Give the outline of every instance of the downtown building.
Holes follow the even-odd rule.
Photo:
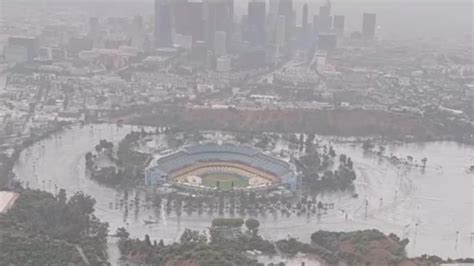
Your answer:
[[[154,33],[155,47],[160,48],[171,47],[173,46],[172,31],[172,23],[171,6],[169,0],[155,0],[154,5],[155,10],[154,29]]]
[[[246,30],[245,36],[245,40],[249,42],[251,46],[258,47],[264,47],[266,43],[266,4],[264,0],[251,0],[248,4],[248,12]]]
[[[343,36],[344,35],[345,25],[345,16],[340,15],[336,15],[334,16],[333,25],[333,29],[335,33],[339,36]]]
[[[277,27],[281,26],[280,24],[282,20],[281,16],[285,17],[284,34],[284,43],[287,48],[289,48],[291,42],[294,36],[294,34],[296,26],[296,22],[294,14],[293,5],[293,0],[280,0],[279,4],[279,8],[278,11],[280,16],[278,19]]]
[[[364,13],[363,16],[362,31],[362,35],[364,39],[374,39],[375,35],[376,27],[376,14],[372,13]]]
[[[209,50],[215,51],[215,40],[216,32],[220,31],[226,33],[226,43],[228,46],[231,42],[233,34],[234,0],[206,0],[204,3],[204,15],[205,25],[204,30]]]

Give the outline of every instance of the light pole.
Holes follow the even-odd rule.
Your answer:
[[[417,232],[419,223],[416,223],[415,226],[415,232],[414,241],[414,245],[416,245],[417,236]]]
[[[459,237],[459,231],[456,231],[456,234],[455,247],[454,249],[457,250],[458,243]]]
[[[365,203],[365,219],[367,219],[368,213],[368,201],[366,198]]]

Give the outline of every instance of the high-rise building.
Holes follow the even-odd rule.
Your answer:
[[[319,24],[318,30],[321,32],[329,32],[331,29],[332,24],[331,9],[331,4],[329,0],[328,0],[326,4],[325,5],[320,7],[319,16],[319,21],[318,26]]]
[[[204,3],[201,1],[189,1],[187,4],[187,14],[186,18],[188,22],[188,30],[187,34],[192,35],[192,42],[201,41],[206,41],[205,29],[204,8]]]
[[[173,15],[174,27],[175,33],[180,35],[185,36],[186,40],[190,35],[193,42],[206,40],[205,35],[204,5],[203,1],[189,0],[173,0]]]
[[[143,30],[143,17],[139,15],[135,15],[133,21],[133,27],[132,27],[135,32],[142,32]]]
[[[233,18],[234,8],[234,4],[233,0],[206,0],[205,5],[204,15],[206,27],[205,28],[206,37],[209,47],[209,48],[213,49],[214,42],[215,36],[216,31],[223,31],[227,33],[227,38],[229,42],[232,32]]]
[[[369,39],[373,39],[375,35],[376,23],[376,14],[372,13],[365,13],[364,12],[363,17],[362,34],[364,38]]]
[[[337,44],[337,38],[336,34],[330,33],[320,33],[318,36],[318,48],[322,50],[329,51],[333,50],[336,48]]]
[[[219,56],[223,56],[227,54],[227,33],[224,31],[216,31],[215,33],[214,46],[214,50],[216,55]]]
[[[69,55],[78,55],[79,52],[87,50],[91,50],[93,47],[93,41],[89,38],[85,36],[81,36],[83,37],[72,37],[69,41],[67,50]]]
[[[276,43],[277,47],[281,47],[285,46],[285,40],[286,35],[285,30],[286,32],[286,17],[282,15],[281,14],[278,18],[278,20],[276,30]]]
[[[155,40],[155,47],[170,47],[173,45],[172,38],[172,24],[171,9],[170,4],[168,0],[155,0],[155,30],[154,34]]]
[[[279,0],[269,0],[268,11],[268,15],[266,23],[266,40],[267,44],[275,44],[276,42],[276,28],[279,15]]]
[[[32,61],[37,54],[39,50],[38,39],[34,37],[9,37],[7,45],[4,52],[6,61],[9,62],[14,62],[16,63],[21,62]]]
[[[208,52],[207,42],[205,41],[197,41],[193,43],[192,50],[190,55],[190,59],[193,61],[204,63],[206,63],[207,62]]]
[[[313,17],[313,21],[312,25],[313,29],[313,32],[317,33],[319,30],[319,22],[320,20],[318,15],[314,15]]]
[[[92,17],[90,18],[89,19],[89,33],[90,35],[95,34],[99,32],[99,26],[100,28],[99,22],[99,18],[97,17]]]
[[[345,22],[345,16],[339,15],[335,15],[334,18],[333,24],[333,28],[336,34],[338,35],[342,35],[344,34]]]
[[[265,0],[251,0],[248,4],[247,29],[246,38],[249,42],[251,44],[255,46],[264,46],[266,42],[265,23],[266,19]]]
[[[269,16],[276,16],[278,15],[279,7],[279,0],[269,0],[269,9],[268,7]]]
[[[302,27],[304,32],[307,32],[308,28],[308,5],[306,2],[303,7],[302,18]]]
[[[288,44],[291,40],[293,36],[295,26],[294,23],[294,18],[293,13],[294,15],[293,8],[293,0],[280,0],[279,3],[279,15],[285,17],[285,41],[284,39],[285,44]],[[281,20],[281,18],[278,19]]]
[[[89,20],[89,28],[88,37],[92,42],[94,47],[101,46],[101,37],[99,19],[98,17],[91,17]]]
[[[227,34],[227,38],[228,44],[230,43],[234,35],[234,25],[235,5],[234,0],[226,0],[226,8],[228,16],[227,21],[227,29],[228,27]]]
[[[130,40],[130,44],[131,46],[139,49],[143,49],[144,47],[146,35],[144,31],[143,20],[142,16],[138,15],[136,15],[133,20],[133,23],[131,27],[131,31],[129,33]]]
[[[188,0],[172,0],[173,14],[173,21],[174,29],[176,34],[187,35],[188,35],[188,24],[189,26],[188,19]]]
[[[230,24],[229,26],[231,29],[232,31],[234,20],[235,5],[234,0],[226,0],[226,5],[227,13],[229,14],[228,23]]]
[[[97,17],[91,17],[89,20],[89,36],[93,39],[98,37],[100,33],[100,29],[99,18]]]
[[[227,72],[231,71],[232,61],[231,62],[231,57],[227,56],[221,56],[217,58],[216,63],[216,71],[221,72]]]

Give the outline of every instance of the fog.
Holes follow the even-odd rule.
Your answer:
[[[459,0],[133,0],[1,0],[0,5],[0,265],[136,265],[191,266],[370,265],[419,266],[470,265],[474,262],[474,115],[473,1]]]

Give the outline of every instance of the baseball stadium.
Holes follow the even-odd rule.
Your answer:
[[[146,170],[145,179],[146,185],[150,186],[168,183],[187,188],[229,190],[240,190],[267,189],[283,185],[291,189],[295,189],[297,181],[295,169],[294,165],[288,162],[259,151],[251,147],[231,144],[201,144],[203,145],[188,146],[181,149],[177,152],[157,157]]]

